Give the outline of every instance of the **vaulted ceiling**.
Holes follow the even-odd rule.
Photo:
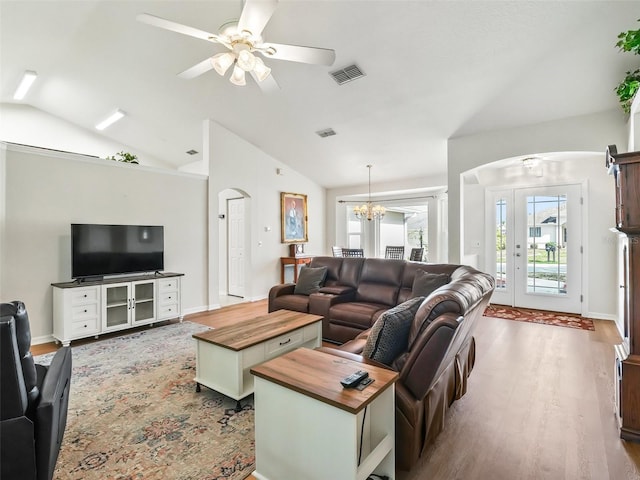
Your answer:
[[[638,28],[639,2],[548,1],[372,1],[282,0],[264,31],[266,41],[335,49],[336,63],[330,67],[265,59],[281,88],[276,93],[263,93],[250,78],[245,87],[235,86],[212,70],[190,81],[175,75],[221,50],[222,46],[136,22],[136,15],[145,12],[214,33],[227,21],[239,17],[242,1],[0,1],[0,101],[9,103],[23,71],[36,70],[40,78],[24,102],[88,130],[117,107],[127,112],[126,118],[103,132],[105,136],[178,167],[200,158],[185,154],[190,148],[202,152],[202,121],[209,117],[292,168],[329,188],[366,182],[366,164],[373,164],[372,182],[442,174],[446,169],[446,144],[451,137],[618,108],[613,90],[626,71],[640,66],[634,55],[619,53],[615,46],[618,32]],[[366,76],[339,86],[328,73],[356,63]],[[314,132],[331,127],[338,134],[323,139]]]

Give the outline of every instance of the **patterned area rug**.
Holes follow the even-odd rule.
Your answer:
[[[185,480],[238,480],[246,478],[254,469],[254,420],[253,397],[242,400],[243,410],[235,412],[236,401],[203,387],[200,393],[195,393],[195,341],[191,334],[204,331],[207,327],[189,322],[171,324],[72,348],[73,354],[73,373],[67,426],[54,477],[60,480],[89,480],[93,479],[144,480],[176,479]],[[53,353],[36,357],[37,363],[49,363]]]
[[[593,321],[591,319],[571,314],[529,309],[511,307],[499,305],[490,305],[485,309],[484,316],[494,317],[525,322],[545,324],[594,331],[595,329]]]

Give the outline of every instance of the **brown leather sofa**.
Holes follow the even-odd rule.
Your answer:
[[[458,281],[462,279],[464,273],[470,274],[481,273],[469,267],[450,264],[432,264],[389,259],[365,258],[314,257],[310,263],[310,267],[327,267],[327,272],[324,286],[316,293],[309,295],[298,295],[294,293],[295,285],[291,283],[273,286],[269,292],[268,305],[269,312],[285,309],[315,314],[323,316],[323,340],[340,344],[354,338],[365,330],[369,329],[381,314],[391,308],[406,301],[412,296],[414,280],[417,271],[421,270],[431,273],[444,273],[451,277],[450,283],[442,288],[446,289],[455,288]],[[446,307],[442,307],[443,313]]]
[[[395,260],[332,258],[332,262],[326,262],[322,256],[316,264],[329,264],[326,285],[320,292],[309,295],[306,300],[295,298],[286,285],[272,288],[269,301],[270,308],[285,305],[307,308],[312,314],[320,304],[328,314],[322,329],[330,334],[332,340],[344,338],[353,332],[361,331],[356,337],[339,346],[320,348],[326,352],[364,362],[372,362],[361,355],[371,329],[361,329],[369,322],[373,322],[387,309],[393,306],[391,297],[385,296],[394,285],[396,292],[395,303],[402,303],[410,297],[413,278],[417,270],[450,274],[450,282],[434,291],[424,299],[411,324],[407,349],[388,366],[399,372],[399,379],[396,384],[396,465],[398,469],[408,471],[413,467],[425,450],[443,429],[448,408],[467,391],[467,380],[475,362],[475,341],[472,332],[489,302],[495,283],[491,276],[468,266],[428,264]],[[352,282],[344,292],[341,281],[348,277]],[[341,267],[346,267],[347,277],[341,277]],[[378,274],[379,282],[374,281],[374,273]],[[351,262],[338,266],[340,260]],[[385,272],[383,267],[387,263],[390,268]],[[284,290],[289,293],[277,295]]]

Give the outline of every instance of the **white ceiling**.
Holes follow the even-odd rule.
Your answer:
[[[129,113],[127,117],[104,132],[105,136],[178,167],[198,159],[184,153],[191,148],[202,152],[202,120],[211,118],[284,163],[328,188],[366,183],[366,164],[373,164],[372,183],[441,174],[446,170],[446,141],[450,137],[618,108],[613,90],[626,71],[640,66],[637,57],[616,51],[617,33],[639,27],[640,2],[544,1],[332,1],[282,0],[264,32],[265,41],[335,49],[336,62],[328,67],[265,59],[282,90],[266,95],[249,78],[246,87],[236,87],[212,70],[193,80],[182,80],[175,75],[224,48],[216,45],[137,22],[136,14],[145,12],[214,33],[227,20],[239,17],[242,1],[0,1],[0,101],[9,102],[24,70],[36,70],[40,77],[25,102],[89,130],[117,107]],[[327,73],[355,63],[366,73],[364,78],[339,86]],[[332,127],[338,135],[322,139],[313,132]]]

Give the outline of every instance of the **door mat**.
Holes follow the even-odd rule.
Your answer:
[[[485,316],[525,322],[559,326],[577,329],[595,331],[595,327],[592,319],[587,318],[572,314],[540,310],[519,308],[500,305],[489,305],[486,309],[483,315]]]

